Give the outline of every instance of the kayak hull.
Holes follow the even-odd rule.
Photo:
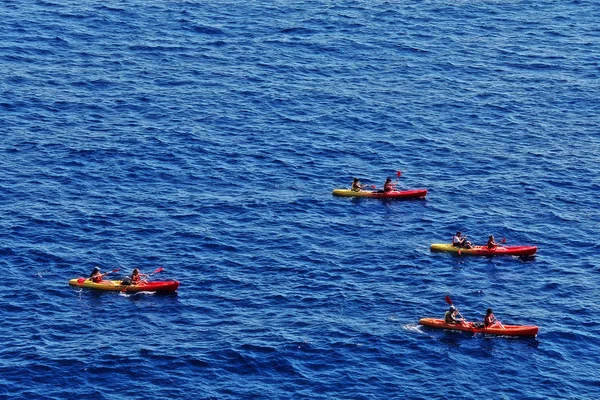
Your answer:
[[[471,249],[455,247],[451,244],[432,244],[429,249],[433,252],[445,252],[454,253],[460,255],[489,256],[505,255],[516,256],[533,256],[537,251],[537,246],[499,246],[490,249],[486,246],[475,246]]]
[[[156,281],[144,283],[140,283],[135,285],[122,285],[120,280],[106,280],[96,283],[84,278],[76,278],[69,281],[69,285],[76,287],[94,289],[104,291],[117,291],[127,293],[147,292],[166,293],[172,293],[176,291],[179,286],[179,281]]]
[[[376,191],[364,190],[358,191],[354,191],[347,189],[334,189],[332,193],[334,196],[347,197],[361,197],[383,199],[422,199],[426,197],[427,193],[427,189],[422,189],[402,191],[394,191],[383,193]]]
[[[449,324],[442,319],[426,318],[422,318],[419,322],[420,324],[431,328],[451,330],[462,331],[474,333],[481,333],[493,335],[514,336],[535,337],[538,333],[539,329],[537,326],[515,325],[502,325],[504,328],[498,325],[486,328],[475,327],[473,322],[466,322],[462,324]]]

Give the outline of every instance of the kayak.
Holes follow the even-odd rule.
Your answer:
[[[481,325],[475,326],[475,323],[471,322],[466,322],[462,324],[450,324],[441,319],[427,318],[423,318],[418,322],[422,325],[427,326],[432,328],[452,330],[462,331],[476,333],[481,333],[494,335],[513,336],[536,336],[539,330],[538,326],[514,325],[502,325],[504,328],[498,325],[486,328],[482,327]]]
[[[427,191],[426,189],[422,189],[402,191],[392,191],[385,193],[377,191],[365,190],[358,191],[354,191],[349,189],[333,189],[333,196],[348,197],[362,197],[384,199],[422,199],[426,197]]]
[[[69,280],[69,285],[77,287],[108,291],[120,291],[126,293],[146,292],[167,293],[172,293],[176,291],[179,285],[179,281],[159,281],[143,282],[133,285],[123,285],[121,280],[104,280],[97,283],[85,278],[77,278]]]
[[[537,246],[498,246],[493,248],[489,248],[486,246],[475,246],[471,249],[455,247],[451,244],[432,244],[429,249],[434,252],[445,252],[456,253],[459,255],[492,256],[500,255],[523,256],[533,256],[537,250]]]

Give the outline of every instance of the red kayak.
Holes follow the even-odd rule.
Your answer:
[[[355,191],[348,189],[333,189],[333,196],[350,197],[362,197],[382,199],[424,199],[427,194],[427,189],[421,189],[402,191],[395,191],[385,192],[366,190]]]
[[[85,278],[76,278],[69,281],[69,285],[77,287],[108,291],[119,291],[125,293],[147,292],[164,293],[172,293],[176,291],[179,285],[179,281],[158,281],[142,282],[132,285],[124,285],[122,280],[103,280],[97,283]]]
[[[454,324],[446,323],[443,319],[423,318],[418,322],[422,325],[427,326],[432,328],[452,330],[462,331],[474,333],[480,333],[496,335],[511,336],[531,336],[535,337],[538,333],[539,328],[535,326],[505,325],[501,326],[497,324],[491,327],[485,328],[479,324],[477,325],[472,322],[467,322]]]
[[[459,255],[491,256],[507,255],[514,256],[519,256],[523,257],[528,256],[533,256],[537,251],[537,246],[497,246],[489,249],[487,246],[475,246],[469,249],[456,247],[451,244],[444,243],[446,244],[432,244],[429,249],[434,252],[446,252],[455,253]]]

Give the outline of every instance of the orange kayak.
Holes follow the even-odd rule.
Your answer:
[[[487,328],[481,327],[472,322],[465,322],[461,324],[451,324],[442,319],[427,318],[423,318],[418,322],[422,325],[427,326],[432,328],[452,330],[462,331],[476,333],[480,333],[496,335],[511,336],[536,336],[539,329],[537,326],[514,325],[502,325],[503,327],[496,325]]]

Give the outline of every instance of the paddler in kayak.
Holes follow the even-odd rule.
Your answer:
[[[387,178],[384,184],[383,190],[379,190],[378,193],[387,193],[391,192],[395,190],[394,184],[389,176]]]
[[[142,278],[142,277],[146,277],[146,278],[150,275],[140,273],[139,269],[137,268],[135,268],[132,273],[131,278],[131,284],[134,285],[141,283],[147,283],[147,281],[143,279]]]
[[[484,327],[487,328],[493,327],[499,324],[499,322],[493,314],[492,308],[488,308],[486,312],[486,314],[484,318]]]
[[[355,177],[353,180],[352,187],[351,185],[351,190],[355,192],[359,192],[362,190],[363,186],[360,182],[358,178]]]
[[[449,309],[445,312],[444,319],[446,323],[455,324],[459,323],[460,324],[464,323],[464,319],[462,318],[457,317],[458,312],[459,313],[457,309],[454,305],[450,305]]]
[[[387,178],[384,184],[384,190],[383,188],[384,193],[387,193],[392,191],[396,189],[395,188],[390,177],[387,177]]]
[[[109,272],[104,273],[104,274],[100,271],[99,267],[95,266],[89,278],[92,282],[93,282],[97,283],[102,281],[103,277],[107,275]]]
[[[488,249],[493,249],[500,245],[498,244],[500,243],[495,242],[495,240],[493,235],[490,235],[488,239],[487,245]]]
[[[472,243],[466,240],[466,236],[462,237],[462,234],[459,230],[454,237],[452,239],[452,245],[455,247],[471,249],[473,247]]]

